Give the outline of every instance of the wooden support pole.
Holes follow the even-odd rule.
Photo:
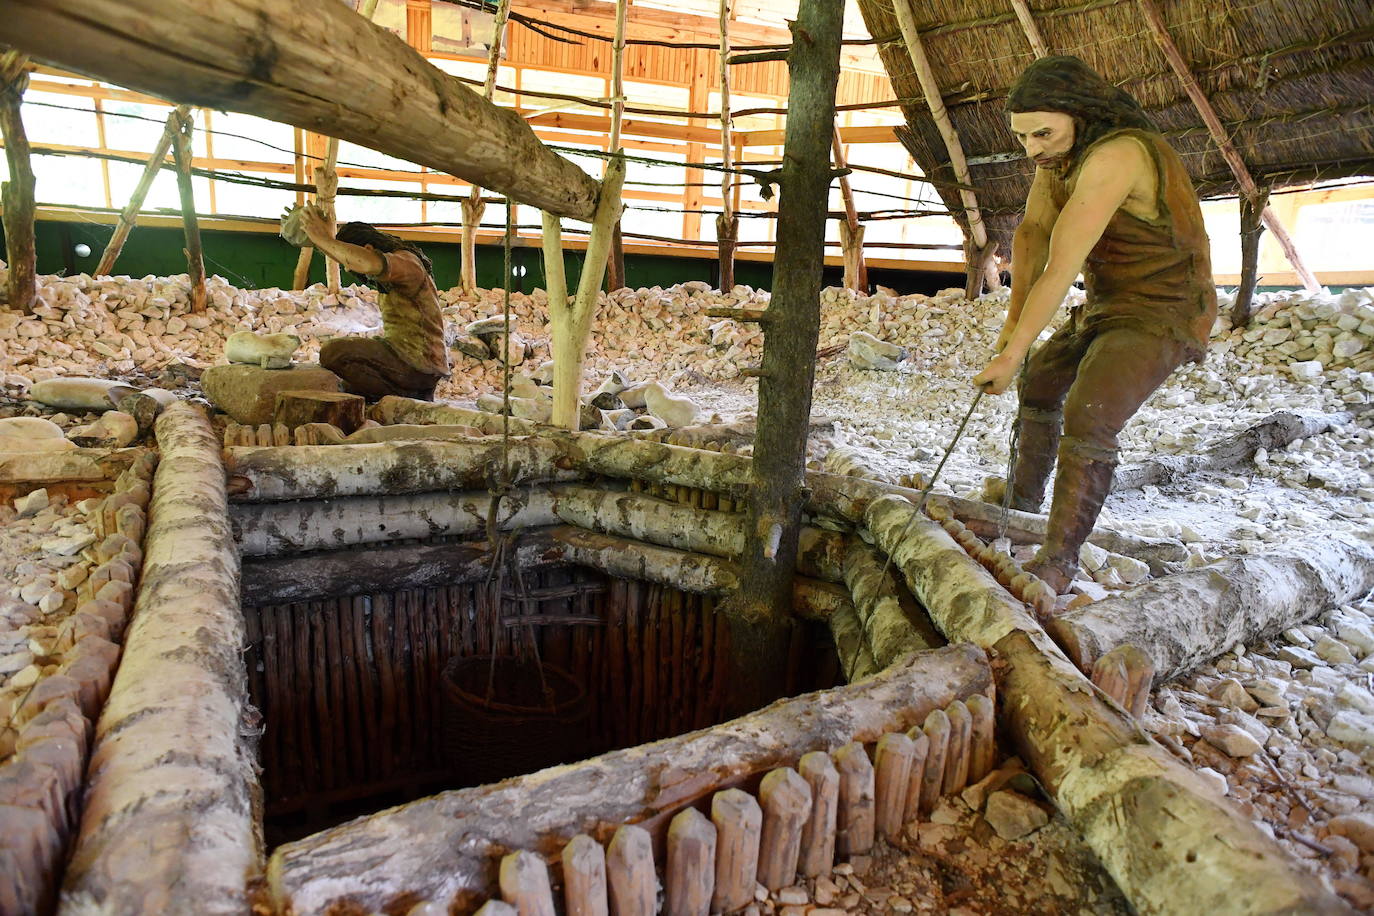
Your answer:
[[[741,563],[747,588],[725,609],[731,628],[731,669],[736,678],[735,709],[754,708],[770,700],[783,688],[787,640],[782,638],[789,611],[802,504],[805,452],[815,368],[826,207],[831,174],[829,151],[834,113],[843,5],[825,0],[801,0],[796,21],[790,24],[795,38],[789,57],[790,85],[778,225],[778,258],[771,309],[778,319],[765,325],[765,342],[759,391],[758,425],[748,502],[748,537]]]
[[[193,122],[189,112],[179,108],[174,113],[178,118],[172,146],[177,168],[178,187],[181,205],[188,266],[192,312],[203,312],[206,307],[205,273],[190,169],[192,160],[191,141]]]
[[[567,283],[561,237],[561,222],[557,216],[541,210],[542,231],[541,248],[545,279],[545,287],[551,316],[555,309],[568,310]]]
[[[577,291],[572,305],[549,300],[550,330],[554,364],[554,383],[552,425],[571,430],[579,429],[583,364],[595,308],[600,293],[614,225],[622,209],[621,194],[626,168],[625,159],[617,157],[608,162],[588,241]]]
[[[1049,55],[1048,46],[1041,33],[1025,0],[1009,0],[1019,22],[1036,58],[1041,58]]]
[[[162,135],[150,156],[142,174],[119,218],[114,231],[95,270],[93,275],[110,275],[123,246],[136,222],[137,215],[155,178],[163,166],[181,119],[189,114],[189,106],[179,106],[169,113]]]
[[[798,764],[799,775],[807,782],[812,799],[809,813],[801,835],[798,871],[805,877],[811,878],[830,874],[834,864],[839,784],[839,775],[829,754],[822,751],[813,751],[802,756]]]
[[[862,294],[867,293],[868,287],[862,246],[865,229],[859,220],[851,186],[847,175],[842,174],[838,179],[846,218],[839,224],[844,269],[843,285]],[[833,162],[837,171],[847,170],[847,163],[838,125],[836,125],[832,137]]]
[[[960,224],[965,227],[970,275],[967,293],[970,299],[977,295],[978,273],[986,267],[978,261],[988,247],[989,238],[972,186],[971,176],[961,141],[945,106],[938,83],[918,31],[910,0],[893,0],[893,9],[906,47],[934,123],[944,142],[955,181],[961,186],[959,194],[964,211]]]
[[[735,215],[732,194],[732,183],[736,176],[728,170],[732,163],[732,121],[730,91],[731,87],[729,56],[729,26],[731,18],[731,0],[720,0],[719,15],[719,40],[718,69],[720,109],[721,161],[724,170],[721,174],[722,211],[717,217],[716,228],[719,270],[719,289],[728,294],[734,287],[734,262],[738,239],[739,218]]]
[[[717,842],[717,829],[708,818],[695,808],[688,807],[673,818],[668,829],[665,877],[665,916],[709,916],[714,885]]]
[[[717,851],[715,883],[711,907],[712,911],[729,912],[753,902],[762,822],[762,811],[754,797],[739,789],[729,789],[716,793],[712,801],[711,818],[717,830]]]
[[[1000,663],[998,688],[1002,730],[1015,741],[1019,754],[1139,912],[1166,912],[1186,898],[1190,908],[1234,912],[1348,912],[1347,907],[1249,820],[1145,734],[1133,720],[1103,698],[1035,623],[1025,606],[1009,595],[935,523],[918,515],[909,503],[886,497],[869,505],[864,522],[948,638],[970,638],[997,654]]]
[[[616,0],[615,30],[612,45],[611,102],[611,121],[607,142],[608,152],[617,153],[621,151],[621,127],[626,100],[623,77],[625,46],[626,11],[629,0]],[[625,269],[623,239],[621,229],[621,216],[617,215],[612,232],[608,257],[607,288],[614,291],[625,286]]]
[[[326,231],[332,236],[337,230],[337,219],[335,203],[338,183],[336,167],[339,147],[339,139],[331,137],[328,142],[325,159],[321,165],[315,167],[313,174],[316,190],[315,198],[327,221]],[[325,285],[328,290],[337,291],[340,286],[340,268],[338,262],[326,255],[325,260]]]
[[[807,781],[791,767],[781,767],[772,771],[762,779],[759,790],[759,801],[763,812],[757,881],[772,892],[793,884],[796,879],[801,848],[802,829],[812,810],[811,792]]]
[[[36,266],[34,177],[30,161],[30,150],[21,115],[22,95],[28,84],[27,56],[10,49],[0,54],[0,136],[4,138],[9,177],[0,188],[0,200],[6,244],[7,281],[6,300],[9,309],[26,313],[31,312],[37,293]]]
[[[1258,191],[1257,197],[1251,198],[1243,195],[1238,198],[1240,211],[1241,267],[1240,281],[1230,315],[1232,328],[1247,328],[1251,318],[1253,297],[1258,278],[1258,266],[1261,238],[1264,228],[1262,214],[1267,205],[1269,190],[1265,188]]]
[[[1304,264],[1294,242],[1270,206],[1262,202],[1260,191],[1240,153],[1227,134],[1223,125],[1170,35],[1163,18],[1153,0],[1136,0],[1148,28],[1177,78],[1204,122],[1213,141],[1237,180],[1241,196],[1248,199],[1260,210],[1264,224],[1273,234],[1305,288],[1310,292],[1317,292],[1321,287],[1315,276]]]
[[[476,273],[476,234],[485,210],[481,186],[474,182],[469,196],[461,202],[462,221],[460,259],[460,286],[464,296],[473,296],[477,290]],[[493,23],[493,36],[488,57],[488,66],[483,89],[483,97],[488,103],[493,100],[509,9],[510,0],[499,0]]]
[[[593,838],[585,834],[578,834],[565,845],[561,854],[566,915],[571,916],[609,916],[609,909],[605,850]]]
[[[611,909],[618,916],[654,916],[656,909],[657,882],[654,866],[652,837],[643,827],[626,824],[617,830],[608,848],[606,865]]]
[[[0,22],[0,41],[55,65],[162,97],[203,107],[244,112],[328,134],[449,174],[561,216],[590,220],[595,212],[599,184],[581,169],[543,145],[517,112],[499,108],[434,66],[400,38],[371,24],[338,0],[307,0],[286,4],[270,0],[221,0],[210,5],[196,0],[77,0],[56,4],[33,0],[10,2]]]
[[[915,751],[914,741],[906,735],[898,732],[886,735],[879,740],[875,755],[875,789],[876,829],[879,835],[890,839],[898,836],[905,822],[904,816]]]

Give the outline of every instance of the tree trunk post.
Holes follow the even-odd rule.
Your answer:
[[[839,226],[844,269],[843,286],[861,293],[866,293],[868,287],[862,247],[865,228],[859,221],[852,191],[847,177],[842,175],[839,179],[841,193],[846,216]],[[838,124],[833,131],[832,146],[836,170],[846,170],[847,164]]]
[[[339,139],[330,137],[328,143],[326,156],[323,164],[314,168],[313,175],[316,188],[316,202],[323,212],[327,220],[327,230],[331,236],[335,234],[337,227],[335,203],[338,183],[336,167],[339,145]],[[325,256],[326,288],[331,291],[338,291],[340,284],[340,268],[338,262]]]
[[[722,211],[716,221],[719,274],[718,287],[721,292],[729,293],[734,287],[734,261],[738,238],[738,217],[733,213],[732,189],[734,174],[729,170],[732,163],[732,120],[730,95],[729,26],[731,15],[731,0],[721,0],[719,10],[719,73],[721,156],[722,167],[721,180]]]
[[[790,82],[778,229],[778,265],[770,311],[778,315],[766,324],[759,393],[759,419],[749,495],[741,593],[722,606],[731,628],[732,696],[739,709],[755,708],[774,698],[783,685],[793,576],[805,490],[803,476],[819,326],[819,304],[829,183],[832,178],[830,148],[839,65],[842,5],[824,0],[802,0],[792,31],[794,38],[788,61]]]
[[[1258,280],[1258,260],[1261,238],[1265,227],[1261,216],[1267,205],[1269,189],[1260,189],[1256,196],[1250,197],[1243,195],[1239,198],[1241,245],[1241,271],[1240,282],[1230,315],[1232,328],[1243,328],[1248,326],[1251,318],[1253,296]]]
[[[192,158],[191,139],[193,124],[189,111],[183,112],[179,109],[177,113],[177,127],[173,140],[173,151],[177,167],[178,186],[182,210],[188,267],[188,276],[191,288],[191,312],[203,312],[206,307],[205,277],[200,237],[195,207],[194,193],[191,178],[191,164]]]
[[[607,280],[606,285],[607,291],[613,291],[626,287],[624,250],[621,221],[617,220],[613,228],[607,267]]]
[[[0,188],[0,198],[3,202],[3,224],[6,240],[6,258],[8,266],[7,299],[10,308],[26,313],[31,311],[36,297],[36,248],[34,231],[35,181],[30,162],[30,151],[20,112],[23,93],[28,84],[27,66],[28,57],[16,51],[7,51],[0,55],[0,133],[3,137],[10,178]]]
[[[474,183],[468,198],[461,202],[463,220],[460,255],[460,286],[464,296],[473,296],[477,290],[476,273],[476,234],[485,210],[485,204],[481,198],[482,188]],[[493,98],[501,54],[506,23],[509,15],[509,0],[500,0],[494,18],[492,43],[489,50],[488,67],[482,96],[490,103]]]
[[[161,169],[172,144],[179,117],[189,113],[188,106],[179,106],[169,114],[161,138],[151,154],[143,173],[128,202],[119,217],[118,222],[94,273],[98,276],[110,274],[135,223],[137,215],[156,176]]]
[[[722,292],[729,293],[735,285],[734,270],[735,253],[737,246],[739,219],[734,214],[721,213],[716,220],[719,267],[719,278],[718,287]]]

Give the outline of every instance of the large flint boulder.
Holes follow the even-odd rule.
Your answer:
[[[258,425],[272,422],[277,394],[282,391],[301,389],[337,392],[342,391],[342,383],[337,375],[315,364],[302,364],[292,368],[272,370],[244,364],[215,365],[205,370],[201,378],[203,392],[213,405],[230,416],[235,422],[245,425]]]

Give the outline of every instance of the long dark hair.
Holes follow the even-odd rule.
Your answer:
[[[1111,84],[1077,57],[1061,55],[1040,58],[1026,68],[1012,87],[1004,107],[1009,112],[1051,111],[1071,115],[1075,124],[1075,138],[1065,168],[1067,172],[1091,144],[1112,130],[1130,127],[1157,132],[1157,128],[1135,99],[1125,91]]]
[[[419,247],[398,237],[381,231],[369,224],[359,221],[353,221],[344,224],[337,229],[335,238],[339,241],[360,246],[370,245],[379,252],[407,251],[415,255],[421,262],[428,273],[433,276],[432,263]],[[345,271],[359,281],[376,287],[383,292],[389,292],[389,287],[373,278]]]

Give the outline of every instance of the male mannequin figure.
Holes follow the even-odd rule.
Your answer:
[[[1077,570],[1079,549],[1093,527],[1111,485],[1121,428],[1177,366],[1202,359],[1217,309],[1208,242],[1197,196],[1182,162],[1134,100],[1075,57],[1045,57],[1030,65],[1012,88],[1006,106],[1013,132],[1037,166],[1024,217],[1013,239],[1013,283],[1007,322],[998,340],[998,354],[973,381],[995,395],[1006,389],[1081,270],[1088,300],[1028,361],[1020,390],[1018,459],[1010,480],[1012,507],[1038,513],[1057,450],[1058,468],[1045,545],[1026,568],[1063,593]]]
[[[334,338],[321,346],[320,365],[340,376],[348,390],[372,400],[389,394],[432,400],[437,381],[449,375],[448,353],[445,345],[443,317],[429,261],[419,248],[362,222],[350,222],[338,228],[337,237],[330,234],[324,214],[313,204],[287,210],[282,223],[282,236],[296,246],[311,245],[337,261],[342,268],[376,285],[382,294],[378,297],[384,328],[382,338]]]

